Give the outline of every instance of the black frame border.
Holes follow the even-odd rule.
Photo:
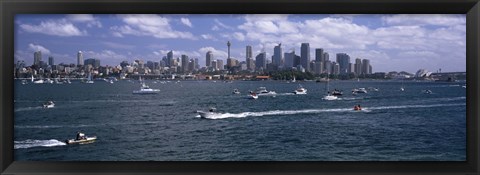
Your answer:
[[[101,0],[46,0],[42,1],[28,0],[0,0],[1,19],[0,48],[1,59],[0,64],[0,114],[0,174],[7,174],[416,174],[479,174],[479,125],[479,77],[480,5],[479,0],[300,0],[296,1],[284,0],[205,0],[201,2],[193,0]],[[173,161],[161,162],[43,162],[13,161],[13,63],[14,47],[13,22],[15,14],[129,14],[127,13],[200,14],[333,14],[396,14],[400,13],[411,14],[467,14],[467,20],[467,158],[466,162],[376,162],[294,162],[290,161],[282,162],[278,161],[272,162],[255,161],[249,162],[177,162]]]

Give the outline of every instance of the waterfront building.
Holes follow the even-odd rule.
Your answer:
[[[189,57],[187,55],[183,55],[182,53],[181,58],[181,71],[184,73],[188,71],[188,69]]]
[[[325,62],[324,57],[324,52],[323,48],[319,48],[315,49],[315,61],[318,62],[322,62],[323,65],[324,60]]]
[[[248,45],[246,47],[246,60],[254,58],[251,56],[253,56],[252,51],[252,46]]]
[[[54,64],[54,57],[53,56],[49,56],[49,61],[48,62],[49,64],[47,65],[53,66]]]
[[[100,61],[99,59],[91,58],[90,59],[86,59],[84,62],[85,67],[86,66],[89,65],[94,68],[99,68],[100,66]]]
[[[330,60],[326,60],[325,63],[324,67],[325,73],[330,74],[334,73],[332,71],[332,64]]]
[[[283,51],[282,50],[281,43],[279,44],[278,45],[274,47],[274,53],[272,57],[272,62],[274,65],[275,66],[283,66],[284,61],[283,58],[284,60],[282,53]]]
[[[371,74],[370,63],[371,62],[367,59],[363,59],[362,62],[362,74],[366,75]]]
[[[315,61],[314,72],[316,74],[322,74],[323,72],[323,62],[321,61]]]
[[[355,75],[358,76],[362,74],[362,62],[360,58],[356,58],[355,61]]]
[[[256,64],[255,64],[257,69],[266,69],[267,60],[266,59],[266,53],[264,52],[259,53],[256,57]]]
[[[41,66],[40,62],[42,61],[42,55],[41,51],[37,51],[35,52],[34,53],[34,63],[33,65]]]
[[[338,63],[339,67],[339,73],[341,74],[345,74],[349,73],[348,71],[349,67],[350,59],[349,55],[345,53],[337,53],[336,56],[336,62]]]
[[[307,71],[311,71],[309,70],[310,56],[310,48],[309,43],[302,43],[301,46],[301,62],[302,68],[303,66],[306,70]]]
[[[340,65],[338,63],[334,62],[332,64],[332,70],[333,70],[332,74],[337,75],[341,74],[340,73]]]
[[[293,49],[290,53],[284,53],[285,62],[284,66],[288,68],[294,67],[297,65],[294,65],[295,55],[296,57],[295,52]]]
[[[207,68],[211,66],[211,63],[213,59],[213,55],[212,51],[207,51],[206,56],[206,66]]]
[[[171,50],[171,51],[167,53],[167,61],[166,63],[168,67],[176,65],[174,64],[173,51],[174,50]]]
[[[217,60],[217,69],[220,70],[224,70],[224,61],[222,60]]]
[[[77,56],[77,65],[79,66],[84,65],[84,60],[82,51],[78,51]]]

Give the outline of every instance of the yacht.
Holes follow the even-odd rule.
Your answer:
[[[265,89],[267,88],[263,87],[259,87],[256,92],[256,94],[261,95],[274,95],[277,93],[274,91],[269,91]]]
[[[196,111],[200,116],[202,118],[208,118],[215,115],[220,114],[222,114],[217,112],[216,113],[216,108],[211,108],[207,111]]]
[[[44,80],[42,79],[40,79],[32,82],[35,84],[43,84],[44,82]]]
[[[325,89],[325,93],[326,92],[328,93],[321,99],[326,100],[336,100],[339,98],[336,96],[332,95],[329,91],[329,78],[328,80],[329,75],[327,73],[327,81]]]
[[[152,89],[144,83],[143,82],[141,87],[140,90],[135,90],[134,89],[133,94],[156,94],[161,90],[157,89]]]
[[[300,84],[299,87],[292,93],[297,94],[307,94],[307,89],[303,88]]]

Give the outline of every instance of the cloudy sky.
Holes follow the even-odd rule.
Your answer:
[[[466,70],[466,15],[208,15],[17,15],[15,19],[15,60],[25,60],[28,66],[32,64],[34,51],[42,51],[43,61],[47,61],[49,56],[53,56],[56,63],[76,63],[76,52],[84,51],[84,58],[99,58],[102,65],[117,65],[122,61],[140,59],[147,61],[158,61],[172,49],[175,57],[185,54],[192,58],[199,58],[201,67],[205,65],[205,53],[210,50],[216,59],[226,59],[227,41],[232,42],[231,55],[241,61],[245,61],[245,45],[253,46],[254,56],[263,50],[267,51],[267,58],[271,58],[274,46],[281,42],[285,53],[293,49],[300,56],[300,44],[305,42],[310,43],[312,60],[314,56],[314,48],[322,48],[330,54],[330,60],[335,60],[335,53],[348,53],[353,63],[355,58],[370,59],[374,72],[401,71],[415,72],[422,67],[433,72],[441,68],[443,72]]]

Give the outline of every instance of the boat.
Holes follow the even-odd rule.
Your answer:
[[[354,108],[355,111],[359,111],[363,109],[359,106],[361,105],[355,105]]]
[[[296,80],[295,76],[293,76],[293,80],[291,81],[292,83],[296,82]]]
[[[333,100],[337,100],[338,98],[339,97],[335,96],[329,92],[329,83],[328,79],[329,75],[327,75],[327,81],[325,89],[325,91],[327,94],[321,99],[325,100],[329,100],[327,101]]]
[[[433,92],[430,90],[424,90],[424,93],[427,94],[431,94]]]
[[[140,90],[135,90],[134,89],[133,94],[156,94],[161,90],[157,89],[152,89],[144,83],[143,82],[141,87]]]
[[[274,95],[277,93],[274,91],[269,91],[265,89],[267,88],[263,87],[259,87],[256,91],[256,94],[261,95]]]
[[[359,88],[357,89],[358,88],[352,90],[353,95],[354,94],[361,93],[367,93],[367,90],[364,88]]]
[[[83,139],[70,139],[65,141],[66,144],[83,144],[95,142],[94,141],[98,138],[95,136],[91,137],[86,137]]]
[[[43,104],[44,109],[45,108],[53,108],[55,105],[53,101],[49,101]]]
[[[43,83],[53,84],[55,82],[49,78],[47,78],[47,80]]]
[[[404,91],[405,90],[402,86],[400,89],[400,91]]]
[[[200,116],[202,118],[209,118],[214,115],[220,114],[221,113],[216,112],[216,108],[211,108],[207,111],[196,111]]]
[[[44,82],[44,80],[42,79],[40,79],[32,82],[35,84],[43,84]]]
[[[235,94],[240,94],[240,91],[238,89],[234,89],[232,93]]]
[[[339,96],[343,95],[343,92],[339,90],[335,89],[330,93],[335,96]]]
[[[90,72],[86,82],[85,83],[89,84],[93,84],[94,82],[92,78],[92,76]]]
[[[26,80],[22,80],[21,84],[22,82],[22,86],[23,85],[27,84],[27,81]]]
[[[299,87],[292,93],[297,94],[307,94],[307,89],[303,88],[299,83]]]
[[[368,87],[368,90],[371,91],[376,91],[376,92],[380,90],[377,88],[372,87]]]
[[[258,94],[254,92],[250,92],[250,94],[248,96],[249,99],[258,99]]]

